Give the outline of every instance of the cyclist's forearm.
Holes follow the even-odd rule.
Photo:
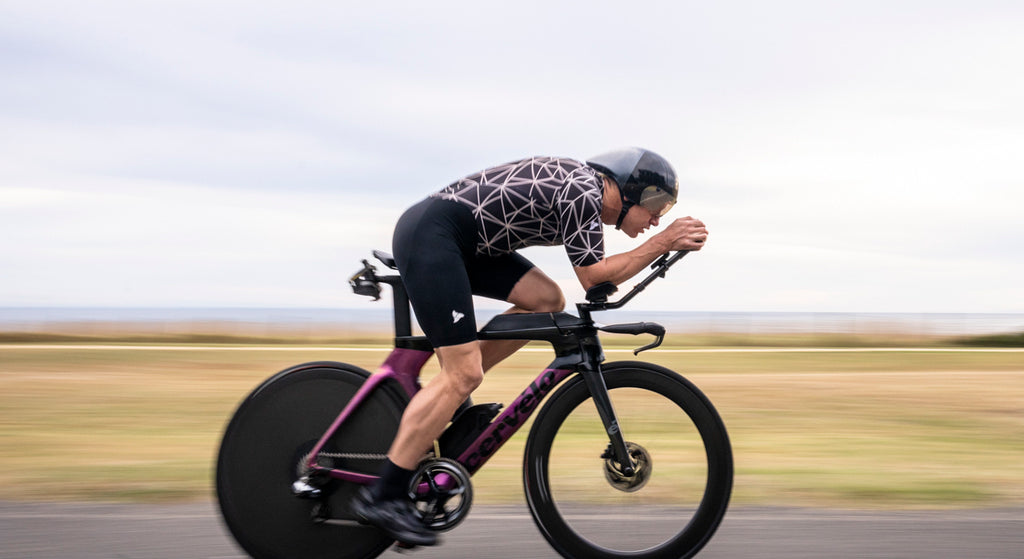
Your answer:
[[[611,282],[616,285],[626,281],[642,271],[661,255],[669,251],[670,247],[663,242],[661,238],[656,236],[631,251],[610,256],[593,265],[574,269],[583,287],[587,289],[604,282]]]

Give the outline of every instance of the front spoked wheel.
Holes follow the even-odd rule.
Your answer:
[[[609,447],[609,440],[582,376],[573,379],[555,392],[536,418],[525,449],[524,482],[529,507],[542,534],[562,556],[573,559],[666,558],[691,558],[708,542],[724,516],[731,493],[733,474],[732,452],[725,426],[709,400],[691,383],[668,369],[640,361],[605,364],[602,369],[620,428],[635,466],[635,472],[626,474]]]

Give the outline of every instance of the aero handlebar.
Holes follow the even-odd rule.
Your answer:
[[[576,306],[583,313],[588,313],[592,311],[617,309],[623,306],[655,280],[660,277],[664,277],[670,267],[686,255],[689,251],[679,251],[673,254],[666,253],[652,263],[651,267],[654,271],[645,278],[618,301],[608,302],[606,298],[617,290],[615,286],[608,281],[588,289],[586,297],[589,303],[581,303]]]

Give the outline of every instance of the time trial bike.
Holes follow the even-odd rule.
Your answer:
[[[618,301],[608,302],[616,287],[608,282],[590,289],[576,316],[565,312],[497,315],[479,330],[478,339],[542,340],[551,344],[556,357],[509,405],[464,403],[432,450],[424,457],[408,489],[424,524],[437,531],[449,531],[465,519],[472,503],[471,477],[540,408],[524,445],[523,482],[528,508],[542,535],[559,554],[569,559],[680,558],[695,556],[713,536],[727,509],[733,482],[732,453],[727,431],[716,409],[700,390],[677,373],[655,364],[636,361],[606,362],[598,333],[651,334],[657,339],[634,353],[660,346],[666,329],[652,322],[599,325],[591,313],[620,308],[658,278],[687,253],[678,252],[655,261],[652,272]],[[434,351],[425,337],[412,335],[409,301],[398,275],[381,275],[364,259],[362,268],[349,281],[356,293],[380,299],[381,284],[390,285],[394,299],[395,347],[375,375],[351,364],[323,361],[297,365],[268,378],[241,402],[225,430],[216,465],[216,492],[224,521],[239,544],[255,559],[364,559],[376,557],[395,542],[377,528],[358,523],[349,506],[358,487],[374,481],[395,435],[406,403],[420,389],[419,373]],[[374,255],[390,268],[397,269],[391,256],[374,250]]]

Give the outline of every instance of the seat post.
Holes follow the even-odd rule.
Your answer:
[[[408,337],[412,335],[410,305],[408,296],[400,277],[401,276],[378,276],[378,280],[391,286],[393,295],[393,314],[395,337]]]

